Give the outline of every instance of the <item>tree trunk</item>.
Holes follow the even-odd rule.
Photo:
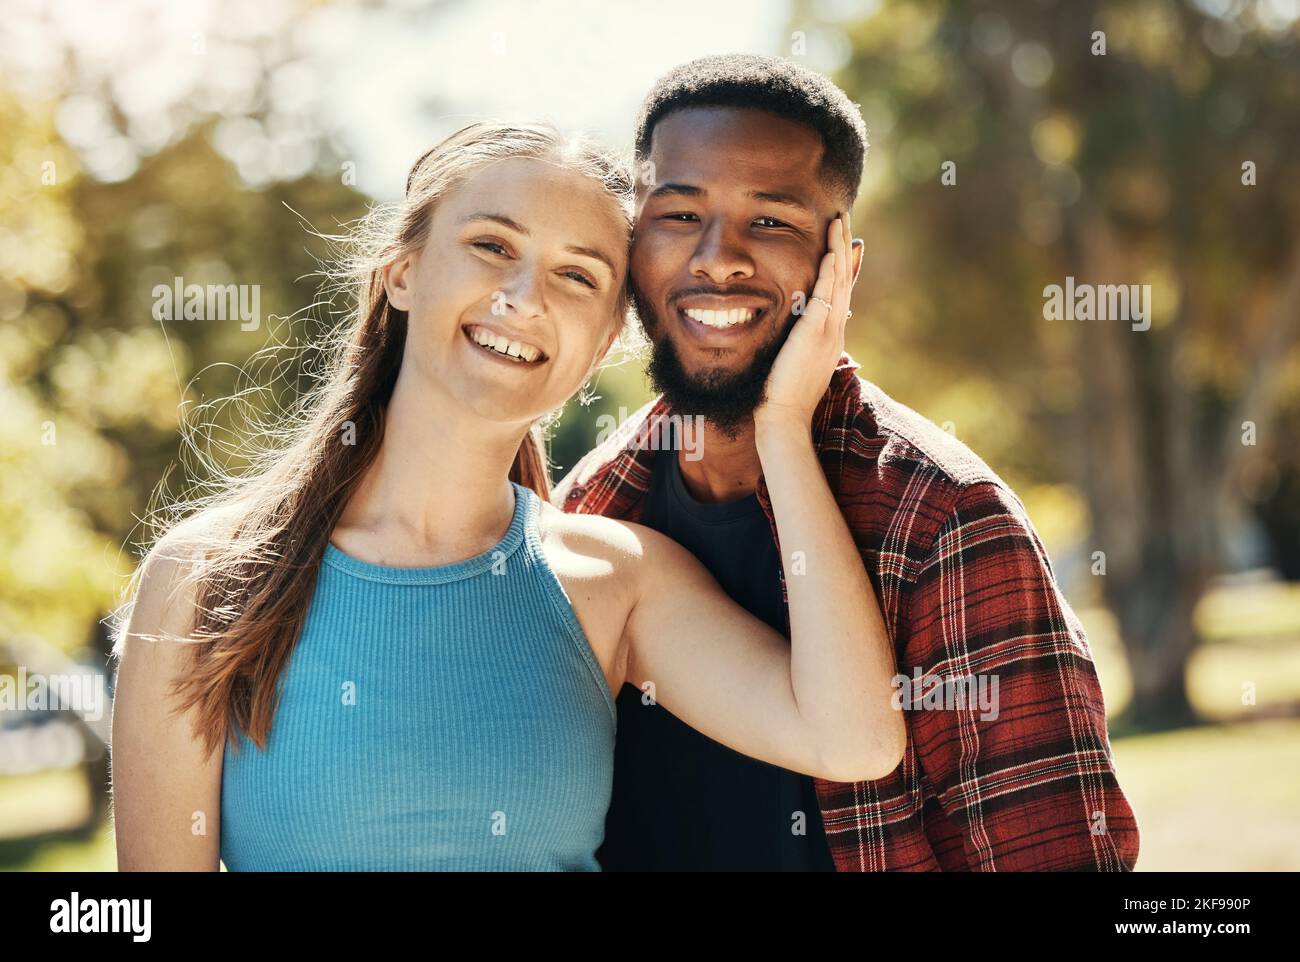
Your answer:
[[[1190,396],[1172,374],[1171,355],[1181,314],[1167,330],[1136,331],[1123,319],[1065,321],[1075,325],[1084,398],[1078,413],[1085,460],[1080,472],[1091,518],[1092,550],[1102,552],[1102,594],[1116,617],[1132,678],[1133,699],[1125,716],[1135,727],[1154,728],[1185,725],[1196,718],[1186,688],[1186,666],[1196,642],[1192,613],[1206,583],[1213,552],[1213,514],[1203,500],[1213,483],[1205,462],[1196,470],[1195,420],[1187,416]],[[1080,266],[1076,284],[1136,283],[1135,259],[1128,257],[1100,219],[1086,215],[1074,225],[1068,248],[1070,262]]]

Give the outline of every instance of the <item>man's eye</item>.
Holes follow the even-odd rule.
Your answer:
[[[488,250],[493,253],[500,254],[505,254],[506,252],[503,246],[499,243],[488,241],[476,241],[471,245],[477,248]]]
[[[696,218],[695,214],[688,212],[679,212],[675,213],[664,214],[660,219],[669,220],[673,220],[681,218]]]
[[[776,227],[784,227],[788,225],[772,217],[764,216],[762,217],[756,218],[755,223],[762,221],[771,222],[767,224],[762,224],[759,226]]]

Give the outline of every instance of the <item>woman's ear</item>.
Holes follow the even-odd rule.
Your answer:
[[[413,255],[407,254],[385,266],[382,273],[388,301],[395,309],[409,312],[411,303],[411,290],[414,279],[413,262]]]
[[[622,325],[616,320],[608,334],[594,356],[592,363],[592,370],[606,357],[614,341],[620,332]]]
[[[610,332],[605,338],[594,354],[583,381],[590,379],[606,356],[609,350],[621,329],[621,324],[615,323]]]

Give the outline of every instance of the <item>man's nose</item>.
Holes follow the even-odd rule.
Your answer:
[[[741,240],[723,220],[717,219],[707,225],[701,234],[691,260],[690,269],[693,275],[709,278],[713,283],[721,285],[738,278],[744,278],[753,276],[753,262]]]

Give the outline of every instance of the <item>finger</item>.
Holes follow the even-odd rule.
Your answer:
[[[851,221],[851,212],[845,211],[842,220],[842,232],[843,269],[841,277],[843,313],[838,316],[841,333],[847,324],[853,284],[852,279],[852,257],[853,253]]]
[[[825,333],[833,335],[835,327],[838,323],[838,315],[842,308],[842,299],[840,295],[840,278],[843,267],[843,255],[841,241],[842,232],[841,215],[837,213],[828,226],[828,248],[832,258],[832,270],[829,294],[824,295],[831,305],[827,312],[827,322],[823,329]]]
[[[848,270],[848,249],[845,242],[846,234],[845,221],[848,214],[840,213],[831,224],[832,231],[829,244],[835,255],[835,275],[832,300],[833,307],[830,313],[830,319],[824,329],[825,343],[826,350],[838,357],[843,351],[845,325],[848,308],[849,290],[845,280]]]
[[[844,244],[844,275],[840,279],[844,286],[844,310],[848,313],[849,305],[849,296],[853,290],[853,227],[848,223],[852,215],[849,211],[845,211],[841,226],[844,233],[842,240]]]
[[[835,293],[835,253],[828,251],[822,256],[822,266],[818,273],[818,278],[803,310],[804,316],[810,315],[809,325],[817,334],[826,329],[828,319],[831,315]]]
[[[818,330],[822,329],[832,309],[827,307],[828,303],[833,305],[834,288],[835,256],[833,251],[828,251],[823,257],[814,287],[805,304],[804,317],[811,315],[810,325]]]
[[[831,224],[830,247],[835,256],[835,269],[831,300],[833,305],[831,312],[832,318],[831,322],[834,326],[839,327],[841,315],[847,308],[844,296],[843,278],[845,263],[845,254],[843,242],[843,215],[839,214]]]

